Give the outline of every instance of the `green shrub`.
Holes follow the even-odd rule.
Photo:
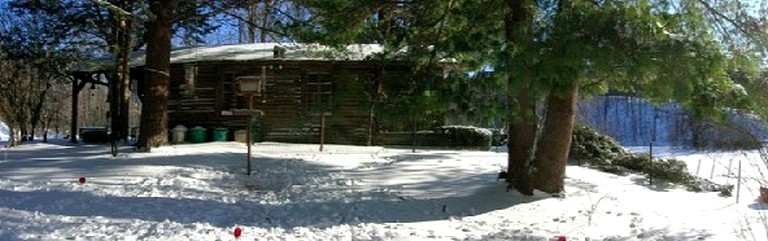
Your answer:
[[[571,148],[569,158],[580,163],[584,162],[594,166],[601,166],[612,165],[615,160],[627,154],[626,153],[619,143],[610,137],[599,133],[595,130],[585,126],[575,126],[573,131]]]
[[[490,130],[492,134],[492,146],[499,146],[506,145],[507,139],[507,133],[502,129],[490,129]]]
[[[615,174],[622,175],[630,171],[626,168],[622,166],[616,165],[604,165],[602,166],[594,166],[596,169],[604,172],[611,173]]]
[[[644,164],[643,172],[648,175],[652,178],[656,179],[660,179],[671,182],[676,184],[680,184],[684,185],[689,184],[693,180],[693,176],[688,172],[686,163],[685,162],[673,159],[655,159],[652,161],[646,161]]]
[[[720,186],[705,179],[699,178],[692,175],[688,172],[685,162],[672,159],[668,160],[662,159],[657,159],[651,160],[650,155],[643,153],[639,154],[626,152],[615,140],[608,136],[602,135],[595,130],[584,126],[576,126],[574,129],[571,150],[569,155],[570,159],[586,164],[591,167],[601,171],[618,174],[622,174],[631,171],[641,173],[654,179],[658,179],[685,186],[689,191],[721,191]]]
[[[467,149],[489,150],[492,143],[492,132],[486,129],[468,126],[444,126],[439,128],[447,136],[445,145],[456,148]]]
[[[734,185],[730,184],[729,185],[725,185],[721,187],[720,194],[721,196],[726,197],[731,197],[733,193],[733,191]]]
[[[650,159],[650,155],[645,153],[630,153],[616,159],[616,165],[622,166],[630,170],[640,172],[644,172],[646,166]]]

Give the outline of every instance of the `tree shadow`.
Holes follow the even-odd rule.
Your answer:
[[[24,179],[37,180],[76,179],[81,176],[94,177],[113,177],[117,172],[121,176],[138,176],[143,177],[155,174],[159,172],[167,172],[167,170],[153,167],[165,167],[198,168],[228,172],[234,174],[246,174],[246,158],[245,149],[240,152],[223,151],[200,154],[184,154],[183,152],[170,154],[151,154],[135,152],[131,147],[122,147],[125,151],[116,157],[111,156],[108,145],[66,146],[45,145],[38,148],[29,145],[23,149],[12,149],[0,155],[4,155],[4,161],[0,161],[0,176],[7,177],[24,176]],[[259,162],[268,158],[255,155],[253,159],[254,169],[258,168]],[[147,167],[141,172],[135,172],[138,166]],[[272,158],[276,161],[288,160],[289,159]]]
[[[566,176],[564,180],[567,186],[571,186],[589,193],[598,193],[598,191],[599,185],[589,182],[584,181],[579,179],[576,179]]]
[[[702,229],[693,229],[681,231],[672,231],[667,228],[646,230],[638,234],[623,236],[595,237],[585,237],[582,235],[569,235],[561,233],[553,233],[548,236],[530,235],[531,229],[525,228],[518,229],[507,229],[488,234],[475,238],[469,238],[464,240],[471,241],[484,241],[507,240],[519,240],[542,241],[555,240],[561,236],[571,240],[593,240],[616,241],[654,240],[708,240],[714,236],[710,231]]]
[[[631,177],[630,179],[635,184],[639,186],[647,188],[654,191],[663,192],[668,192],[674,189],[678,189],[681,187],[679,186],[660,179],[655,179],[649,180],[649,178],[645,176],[639,176],[635,177]]]
[[[373,192],[353,194],[353,197],[330,197],[326,200],[308,200],[274,204],[252,201],[240,201],[233,203],[227,203],[211,200],[162,197],[143,197],[101,196],[88,192],[60,191],[46,191],[42,190],[25,192],[21,191],[0,190],[3,208],[57,215],[91,217],[97,216],[120,219],[136,219],[159,222],[167,220],[184,224],[199,223],[207,223],[219,227],[230,227],[236,225],[252,225],[264,227],[278,227],[286,229],[308,226],[322,228],[342,224],[352,224],[362,222],[382,223],[387,222],[420,222],[475,215],[542,199],[539,197],[525,197],[511,192],[507,193],[502,185],[491,185],[478,190],[470,195],[428,199],[412,199],[386,193]]]
[[[43,143],[42,141],[34,140],[13,148],[7,148],[3,151],[7,153],[5,161],[45,161],[79,159],[85,156],[96,157],[111,157],[110,148],[112,147],[108,144],[72,144],[62,140],[49,141],[48,143]],[[118,149],[119,153],[127,153],[132,152],[132,147],[126,146],[120,146]]]
[[[768,204],[756,202],[755,203],[749,204],[748,207],[753,210],[758,210],[763,211],[768,210]]]
[[[452,158],[448,153],[428,153],[430,154],[424,153],[402,153],[389,158],[390,162],[384,164],[387,165],[391,165],[405,162],[409,162],[429,160],[443,160]]]

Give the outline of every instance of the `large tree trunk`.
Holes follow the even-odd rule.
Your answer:
[[[507,179],[511,186],[522,194],[533,195],[533,187],[530,181],[530,167],[529,160],[531,160],[536,133],[534,102],[532,99],[528,88],[523,88],[517,92],[516,98],[509,97],[510,109],[508,132],[508,171]]]
[[[533,190],[529,178],[530,170],[528,165],[534,145],[536,130],[534,104],[529,88],[531,80],[527,74],[523,73],[509,76],[508,84],[510,89],[508,92],[508,161],[507,180],[513,188],[526,195],[533,195]],[[528,36],[532,19],[528,7],[528,1],[523,1],[507,0],[507,12],[505,16],[505,35],[506,41],[512,45],[521,45],[517,40],[524,39]],[[510,53],[510,59],[507,65],[511,65],[513,53]],[[518,76],[521,79],[513,79]]]
[[[110,85],[112,93],[110,107],[112,134],[113,141],[119,141],[126,142],[128,135],[128,126],[129,110],[130,94],[128,90],[130,85],[130,70],[128,65],[131,48],[131,35],[130,31],[132,22],[125,16],[117,15],[118,19],[118,24],[115,29],[115,38],[118,43],[115,49],[117,58],[116,67],[116,77],[112,80]],[[123,8],[127,7],[124,3]]]
[[[146,64],[144,68],[144,72],[145,76],[143,106],[141,116],[141,125],[138,143],[138,149],[145,149],[165,145],[168,140],[167,134],[168,126],[167,102],[169,97],[170,65],[170,45],[173,13],[177,5],[178,0],[168,0],[166,1],[154,0],[150,2],[150,10],[153,15],[145,24],[147,31],[146,35],[147,45]]]
[[[564,94],[560,93],[550,93],[547,98],[546,114],[545,119],[544,128],[538,143],[538,148],[534,163],[533,182],[536,189],[552,194],[557,194],[564,191],[564,185],[565,169],[567,162],[572,138],[572,134],[574,123],[574,111],[577,95],[578,97],[578,86],[576,82],[572,83],[570,91]]]

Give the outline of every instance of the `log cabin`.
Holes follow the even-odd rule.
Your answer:
[[[229,131],[228,139],[232,140],[234,131],[245,130],[250,121],[254,130],[255,140],[287,142],[318,143],[321,137],[327,143],[369,145],[375,142],[376,128],[382,121],[375,118],[375,102],[384,92],[381,82],[390,81],[406,83],[411,77],[412,63],[407,61],[377,60],[376,56],[383,53],[383,46],[370,44],[351,45],[341,50],[314,44],[293,44],[258,43],[209,47],[195,47],[175,49],[171,52],[170,91],[168,106],[169,130],[178,125],[189,127],[201,126],[208,129],[225,128]],[[132,78],[137,83],[133,88],[141,91],[144,55],[138,52],[131,60]],[[258,82],[258,93],[252,96],[242,92],[240,84],[249,80]],[[258,113],[252,120],[250,115]],[[208,140],[213,134],[209,130]]]

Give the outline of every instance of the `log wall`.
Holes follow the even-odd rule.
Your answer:
[[[209,140],[212,135],[212,128],[224,127],[230,129],[229,140],[233,139],[233,131],[246,129],[249,116],[239,116],[223,115],[222,111],[248,108],[248,98],[238,93],[235,78],[239,76],[262,76],[262,66],[266,66],[266,83],[263,95],[253,98],[253,108],[264,112],[257,122],[261,140],[272,141],[314,143],[319,142],[320,134],[321,113],[329,113],[326,117],[325,143],[365,144],[368,133],[370,113],[370,93],[373,88],[370,81],[377,68],[371,64],[358,61],[340,62],[318,61],[240,61],[238,62],[209,62],[195,63],[196,71],[193,91],[188,90],[189,83],[185,79],[185,66],[191,64],[172,64],[171,69],[170,97],[169,104],[169,129],[181,124],[187,127],[201,126],[209,129]],[[326,75],[330,80],[330,87],[326,85],[322,90],[327,93],[330,89],[330,104],[318,106],[313,95],[318,85],[311,82],[318,78],[311,75]],[[397,66],[391,66],[389,71],[407,71],[407,66],[401,64]]]

